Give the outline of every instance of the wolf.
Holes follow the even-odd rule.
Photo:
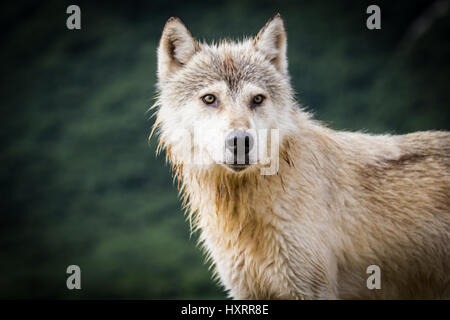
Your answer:
[[[210,44],[196,40],[180,18],[170,18],[164,26],[157,53],[157,95],[154,107],[156,118],[152,133],[157,132],[159,137],[158,152],[165,150],[194,231],[199,231],[199,240],[213,266],[214,275],[233,299],[437,299],[450,297],[450,132],[434,131],[420,132],[403,135],[371,135],[366,133],[335,131],[315,120],[295,99],[287,68],[287,38],[283,20],[278,13],[267,22],[255,37],[237,41],[225,40]],[[269,165],[257,151],[275,146],[277,162],[273,174],[262,174],[261,170]],[[264,130],[277,131],[276,138],[258,139],[253,132]],[[379,269],[377,288],[369,285],[371,265]],[[202,161],[191,160],[194,154]]]

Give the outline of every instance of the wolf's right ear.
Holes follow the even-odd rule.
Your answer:
[[[165,78],[188,62],[195,52],[199,50],[199,44],[193,37],[191,33],[180,19],[176,17],[171,17],[167,21],[163,30],[158,49],[158,79],[163,79]]]

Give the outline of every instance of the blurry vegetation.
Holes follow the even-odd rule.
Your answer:
[[[365,28],[367,2],[344,1],[296,2],[253,1],[201,2],[142,1],[113,3],[109,1],[92,2],[78,1],[82,14],[82,31],[68,31],[65,26],[68,1],[34,2],[16,0],[4,5],[0,14],[2,50],[0,144],[0,298],[225,298],[225,293],[211,279],[200,250],[196,246],[196,235],[190,236],[164,157],[155,157],[155,139],[148,143],[147,138],[153,121],[146,112],[152,101],[155,86],[156,48],[165,20],[172,15],[180,16],[197,37],[209,40],[255,34],[270,16],[279,11],[286,20],[289,41],[288,52],[292,81],[301,103],[332,128],[376,132],[404,133],[417,130],[450,129],[450,42],[450,14],[436,20],[426,32],[412,44],[409,51],[401,51],[399,45],[412,24],[429,5],[431,1],[376,1],[382,11],[382,30],[370,31]],[[78,264],[82,271],[82,291],[70,291],[65,288],[66,266]]]

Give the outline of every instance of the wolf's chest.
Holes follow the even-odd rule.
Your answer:
[[[263,226],[256,224],[248,223],[239,229],[221,229],[212,227],[202,230],[205,245],[214,262],[216,270],[223,284],[233,297],[245,299],[293,298],[290,283],[288,265],[282,261],[286,261],[286,244],[280,244],[279,231],[268,225]]]

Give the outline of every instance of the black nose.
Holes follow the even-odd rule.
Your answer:
[[[254,145],[254,141],[252,135],[244,131],[235,130],[228,135],[226,139],[226,148],[231,151],[234,155],[234,164],[249,164],[248,156]]]

